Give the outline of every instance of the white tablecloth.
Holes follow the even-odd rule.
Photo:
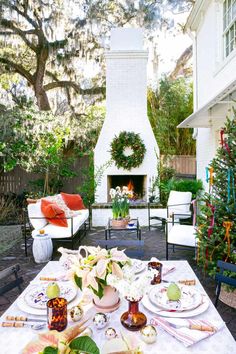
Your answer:
[[[179,342],[164,331],[158,328],[158,334],[156,343],[149,345],[143,344],[144,353],[153,354],[163,353],[168,354],[202,353],[211,354],[232,354],[236,353],[236,344],[226,325],[224,328],[212,336],[186,349],[183,344]],[[19,354],[29,341],[37,337],[38,332],[25,328],[0,328],[0,354]],[[176,270],[165,277],[167,280],[174,281],[180,279],[190,279],[197,278],[187,261],[163,261],[164,266],[175,266]],[[110,314],[110,326],[116,328],[116,330],[126,332],[120,323],[120,315],[127,310],[127,301],[122,299],[120,308],[116,311]],[[210,305],[207,311],[195,318],[217,321],[222,320],[214,306],[210,301]],[[62,269],[59,263],[54,261],[47,264],[42,270],[37,277],[44,275],[50,276]],[[102,348],[105,339],[104,330],[96,330],[92,324],[91,325],[93,332],[93,338],[99,347]],[[21,311],[18,307],[15,301],[3,315],[1,319],[2,321],[7,314],[12,315],[27,315]],[[140,310],[146,314],[149,322],[153,315],[140,304]],[[197,287],[205,294],[205,290],[197,279]],[[139,333],[132,332],[132,335],[139,337]],[[33,315],[28,315],[35,318],[38,316]],[[26,289],[21,296],[24,296]]]

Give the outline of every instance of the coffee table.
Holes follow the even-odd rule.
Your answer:
[[[108,221],[107,225],[105,228],[105,238],[106,240],[111,239],[112,233],[122,232],[129,233],[136,233],[136,236],[138,240],[141,240],[141,230],[138,218],[132,218],[130,221],[134,222],[134,226],[130,227],[120,228],[114,228],[112,227],[111,218],[109,218]]]

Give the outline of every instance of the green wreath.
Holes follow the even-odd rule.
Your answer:
[[[119,168],[123,168],[127,170],[131,170],[131,169],[139,166],[143,161],[146,150],[146,148],[139,134],[134,134],[136,133],[130,132],[122,131],[119,135],[115,137],[111,143],[111,154],[112,158],[115,162],[116,166]],[[124,155],[124,151],[126,147],[130,147],[133,151],[132,155],[126,156]]]

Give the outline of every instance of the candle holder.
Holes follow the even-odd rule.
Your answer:
[[[54,299],[50,299],[47,303],[47,314],[48,328],[51,330],[63,331],[67,326],[67,300],[63,298],[52,298]]]
[[[153,285],[161,283],[162,277],[162,263],[154,261],[152,261],[148,263],[148,269],[153,269],[158,271],[158,274],[154,276],[151,282],[152,286]]]

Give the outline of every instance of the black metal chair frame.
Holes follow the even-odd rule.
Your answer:
[[[187,205],[192,205],[192,201],[191,203],[187,203],[177,204],[167,205],[167,207],[162,209],[167,209],[167,219],[166,218],[162,218],[157,216],[150,216],[150,212],[151,206],[152,203],[148,203],[148,220],[149,232],[152,226],[152,228],[158,228],[161,226],[159,225],[151,225],[151,220],[157,220],[162,222],[161,228],[162,226],[164,229],[167,220],[171,215],[170,214],[170,210],[168,209],[175,207]],[[185,220],[192,217],[188,215],[190,214],[184,214],[180,213],[182,214],[177,214],[181,216],[186,216]],[[161,209],[163,208],[158,208]],[[177,215],[176,213],[175,215]]]
[[[65,217],[63,218],[57,218],[60,219],[67,219],[67,220],[71,219],[71,237],[63,238],[52,238],[53,246],[54,246],[58,243],[68,243],[70,244],[72,249],[74,249],[74,241],[77,236],[78,236],[79,240],[79,245],[81,241],[86,235],[88,229],[90,225],[90,220],[88,216],[88,218],[74,234],[73,231],[73,217]],[[28,254],[27,249],[28,248],[27,241],[27,234],[30,233],[30,238],[32,238],[31,234],[33,230],[33,228],[30,222],[30,219],[28,215],[28,211],[29,210],[25,209],[23,210],[24,214],[24,221],[23,232],[25,248],[25,256],[29,255]],[[31,217],[31,219],[43,219],[43,217]]]
[[[189,250],[189,251],[193,249],[195,247],[190,246],[186,246],[179,244],[173,244],[168,242],[168,223],[171,223],[174,227],[174,224],[179,224],[179,222],[178,221],[174,221],[178,218],[178,215],[184,216],[188,216],[190,214],[175,214],[173,213],[171,217],[171,221],[166,220],[166,224],[165,222],[166,228],[166,233],[165,231],[166,239],[166,260],[170,259],[169,258],[169,245],[173,247],[172,248],[173,252],[175,252],[175,250]]]
[[[19,276],[21,277],[18,276],[18,272],[20,269],[20,268],[19,264],[17,264],[0,271],[0,280],[4,279],[11,276],[12,275],[14,275],[15,279],[7,282],[7,283],[0,287],[0,296],[4,295],[7,292],[11,290],[17,286],[20,294],[22,291],[21,285],[23,282],[23,277]]]
[[[219,269],[219,273],[216,274],[215,279],[217,283],[216,292],[215,307],[217,307],[218,303],[218,301],[221,289],[221,283],[224,283],[231,286],[236,287],[236,278],[232,278],[223,274],[225,271],[229,271],[235,273],[236,273],[236,264],[234,264],[218,260],[217,265],[217,266]]]
[[[110,249],[116,247],[132,247],[136,249],[134,250],[128,250],[130,249],[125,250],[126,255],[129,257],[133,258],[142,259],[144,255],[144,242],[143,240],[139,240],[115,239],[107,239],[105,240],[98,240],[97,242],[99,246],[104,247],[107,249]]]

